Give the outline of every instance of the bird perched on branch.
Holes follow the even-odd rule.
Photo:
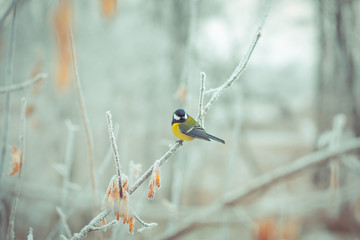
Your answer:
[[[179,138],[184,141],[191,141],[195,138],[197,138],[209,141],[214,140],[219,142],[225,144],[225,141],[221,139],[207,133],[205,131],[196,121],[196,120],[189,115],[182,109],[177,109],[174,113],[172,117],[172,130],[175,136]]]

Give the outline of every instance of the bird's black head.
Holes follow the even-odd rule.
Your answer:
[[[177,109],[174,113],[172,119],[172,124],[177,123],[185,122],[188,117],[188,116],[184,110],[182,109]]]

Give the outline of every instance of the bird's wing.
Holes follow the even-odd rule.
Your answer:
[[[198,124],[197,124],[194,119],[195,125],[191,122],[188,123],[186,122],[180,124],[179,127],[182,133],[189,136],[196,138],[204,139],[205,140],[210,141],[209,136],[208,138],[207,134],[203,128]]]

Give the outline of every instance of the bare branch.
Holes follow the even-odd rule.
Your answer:
[[[60,207],[56,207],[56,210],[60,218],[60,220],[62,224],[62,228],[64,231],[67,237],[70,237],[72,235],[71,232],[70,228],[67,222],[66,217],[63,211]]]
[[[15,9],[17,4],[19,0],[13,0],[12,2],[7,9],[2,17],[1,16],[0,23],[0,29],[2,25],[6,18],[13,8]]]
[[[77,67],[76,53],[75,49],[71,24],[69,24],[69,31],[70,41],[69,39],[70,46],[70,50],[72,58],[72,63],[75,77],[76,89],[81,115],[85,130],[87,142],[89,153],[89,159],[88,159],[90,174],[91,186],[93,198],[93,211],[94,215],[97,211],[96,210],[96,186],[94,166],[93,141],[91,130],[89,125],[89,121],[88,116],[86,110],[85,103],[82,90]]]
[[[13,0],[12,2],[13,8],[13,16],[12,23],[10,31],[9,44],[9,49],[7,61],[7,69],[5,77],[5,88],[7,88],[11,86],[13,75],[13,66],[14,56],[15,42],[16,14],[16,5],[17,1]],[[10,119],[10,92],[7,92],[5,98],[4,109],[5,107],[4,114],[4,123],[2,140],[3,140],[1,153],[0,164],[0,182],[1,184],[1,180],[3,171],[3,166],[5,161],[8,135],[8,131]],[[0,192],[1,194],[1,189]]]
[[[40,73],[31,79],[25,81],[19,84],[16,84],[9,87],[4,88],[0,88],[0,94],[6,93],[8,92],[12,92],[16,91],[21,90],[36,83],[41,81],[42,80],[47,77],[47,74],[43,73]]]
[[[100,230],[105,231],[110,227],[118,223],[120,221],[116,220],[114,220],[104,225],[98,226],[100,227],[95,227],[95,225],[92,229],[92,231],[96,231]]]
[[[244,199],[255,193],[263,191],[281,181],[295,176],[306,169],[326,163],[332,158],[360,148],[360,138],[355,138],[343,143],[342,146],[334,148],[322,150],[311,153],[296,160],[285,166],[280,167],[270,172],[257,177],[246,185],[230,192],[224,196],[224,198],[215,202],[206,208],[195,213],[190,216],[173,231],[161,237],[161,239],[175,239],[180,236],[189,232],[200,224],[202,220],[214,214],[223,208],[227,207],[231,207],[237,204]]]
[[[14,230],[15,224],[15,219],[17,207],[19,201],[19,197],[21,190],[21,186],[22,168],[24,164],[25,142],[25,138],[26,116],[26,107],[27,103],[25,99],[26,98],[22,98],[22,104],[20,116],[21,122],[20,132],[21,130],[20,137],[20,153],[21,155],[20,160],[20,164],[16,186],[15,198],[12,203],[8,228],[6,239],[9,240],[9,239],[14,240],[15,238],[15,234]]]
[[[231,86],[233,82],[237,80],[243,73],[245,70],[249,60],[261,36],[261,32],[259,31],[256,35],[247,53],[244,58],[238,65],[235,70],[227,81],[215,90],[210,100],[209,101],[205,106],[203,112],[204,116],[216,100],[217,101],[219,97],[223,92],[226,89]]]
[[[112,120],[112,116],[110,111],[107,111],[106,113],[107,119],[109,136],[111,144],[113,149],[114,155],[115,164],[116,166],[118,179],[119,189],[120,198],[124,197],[123,196],[123,193],[121,177],[121,167],[120,163],[118,150],[114,133]]]
[[[134,213],[133,211],[134,217],[139,223],[143,225],[143,227],[137,230],[139,231],[137,232],[141,232],[145,230],[145,229],[149,229],[158,225],[157,223],[147,223],[140,218],[135,212]]]

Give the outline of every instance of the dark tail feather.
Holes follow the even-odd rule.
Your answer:
[[[225,141],[221,139],[216,137],[209,134],[207,134],[207,137],[211,139],[219,142],[225,144]]]

